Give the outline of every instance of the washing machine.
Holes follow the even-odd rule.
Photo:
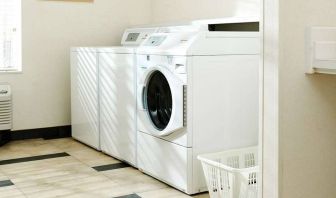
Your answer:
[[[229,149],[253,146],[258,145],[259,89],[259,61],[260,47],[259,26],[257,21],[235,21],[230,19],[229,21],[222,20],[223,23],[208,23],[212,21],[199,21],[190,27],[162,29],[148,37],[137,51],[137,61],[138,89],[137,93],[138,103],[138,169],[188,194],[193,194],[206,191],[206,185],[201,166],[196,157],[200,154],[221,151]]]
[[[122,47],[114,47],[98,48],[99,74],[99,86],[100,122],[100,134],[101,150],[105,153],[130,164],[136,166],[136,113],[136,69],[135,60],[136,62],[135,50],[148,36],[155,31],[155,28],[137,28],[125,30],[122,40]]]

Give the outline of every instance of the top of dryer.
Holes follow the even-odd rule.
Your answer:
[[[216,55],[239,54],[260,54],[259,23],[258,18],[250,17],[239,18],[235,17],[236,18],[228,18],[208,20],[200,20],[191,22],[189,25],[183,25],[158,28],[156,32],[150,35],[140,46],[137,51],[138,54],[153,55],[179,55],[183,56],[188,55]]]
[[[119,46],[106,46],[78,47],[73,47],[72,46],[71,51],[76,51],[95,52],[107,52],[128,53],[134,53],[134,49],[133,48],[140,46],[142,42],[146,40],[149,35],[157,31],[157,28],[153,27],[140,27],[138,28],[129,28],[124,31],[121,41],[121,45]]]

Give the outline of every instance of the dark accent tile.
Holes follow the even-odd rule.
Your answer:
[[[27,157],[14,159],[4,160],[0,161],[0,165],[5,165],[18,163],[34,161],[49,159],[63,157],[71,156],[69,154],[65,153],[56,153],[54,154],[43,155],[37,156]]]
[[[129,167],[131,166],[125,163],[115,163],[117,164],[112,164],[99,166],[93,167],[92,168],[99,172],[104,171],[112,170],[117,169]]]
[[[3,181],[0,181],[0,187],[5,187],[15,185],[11,182],[13,181],[7,180]]]
[[[60,126],[58,127],[52,127],[35,129],[31,129],[14,131],[11,132],[11,140],[16,140],[35,139],[39,138],[48,139],[53,139],[62,138],[71,137],[71,126]]]
[[[135,194],[131,194],[129,195],[121,196],[117,197],[113,197],[116,198],[141,198],[139,195]]]

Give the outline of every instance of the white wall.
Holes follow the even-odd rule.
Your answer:
[[[192,9],[187,7],[195,1],[186,1],[143,0],[139,1],[129,0],[96,0],[92,3],[83,3],[48,1],[24,0],[22,5],[23,17],[23,73],[17,74],[0,74],[0,81],[8,82],[12,85],[14,97],[14,130],[67,125],[70,124],[70,108],[69,47],[74,46],[109,45],[119,44],[121,34],[124,28],[128,26],[143,24],[151,22],[157,23],[181,21],[202,18],[211,18],[229,16],[236,14],[245,15],[251,15],[259,7],[252,3],[258,0],[249,0],[247,4],[240,9],[235,8],[240,4],[232,0],[198,1]]]
[[[134,25],[169,22],[186,21],[193,19],[226,17],[235,15],[246,16],[259,14],[258,0],[237,1],[233,0],[169,0],[96,0],[92,3],[81,3],[58,1],[23,0],[22,4],[23,18],[23,73],[15,74],[0,74],[0,81],[8,82],[12,85],[14,97],[14,130],[59,126],[70,124],[70,95],[69,46],[112,45],[119,44],[121,34],[124,28]]]
[[[233,16],[259,16],[260,11],[260,7],[259,0],[152,0],[152,19],[154,23],[179,22],[187,21],[194,19],[217,18]]]
[[[305,28],[313,25],[326,26],[336,26],[336,0],[330,0],[312,1],[300,0],[279,0],[280,6],[280,121],[280,132],[281,176],[280,186],[281,197],[288,198],[336,198],[336,123],[336,76],[326,75],[305,75]]]
[[[0,81],[4,81],[8,82],[12,85],[14,97],[14,130],[70,125],[70,88],[69,47],[74,46],[107,45],[112,45],[119,44],[121,35],[124,28],[128,26],[148,23],[150,20],[150,0],[143,0],[139,1],[131,0],[95,0],[94,3],[80,3],[56,1],[22,0],[23,20],[23,73],[17,74],[0,74]]]

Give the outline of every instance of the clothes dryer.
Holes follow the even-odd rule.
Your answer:
[[[88,47],[76,47],[71,49],[71,114],[72,136],[73,138],[90,146],[100,151],[100,143],[99,120],[99,84],[98,75],[99,71],[97,55],[97,49]]]
[[[155,31],[155,28],[137,28],[126,30],[122,39],[122,47],[114,47],[98,48],[99,72],[99,82],[100,86],[99,90],[100,100],[100,132],[101,150],[107,154],[126,162],[136,167],[136,141],[137,137],[136,132],[137,131],[136,124],[136,61],[135,50],[149,35]]]
[[[140,45],[155,28],[133,28],[125,30],[121,42],[121,46],[115,47],[75,47],[71,49],[71,99],[72,137],[77,140],[122,160],[124,160],[132,164],[135,163],[135,148],[136,126],[135,115],[136,109],[135,88],[135,84],[134,53],[135,47]]]

